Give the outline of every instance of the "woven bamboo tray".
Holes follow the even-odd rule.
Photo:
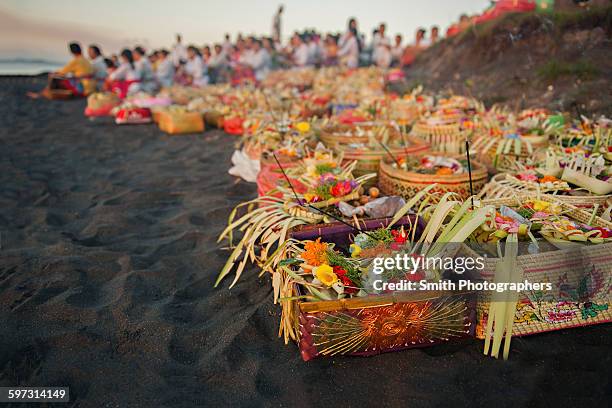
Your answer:
[[[533,293],[522,292],[519,297],[513,328],[513,335],[520,336],[568,328],[608,322],[612,321],[612,301],[610,293],[610,278],[612,271],[612,243],[596,245],[571,245],[566,248],[538,254],[518,255],[517,264],[524,269],[524,279],[533,282],[550,282],[553,286],[553,295],[549,300]],[[476,337],[484,338],[490,299],[485,293],[478,296]],[[561,201],[562,210],[565,214],[583,223],[589,223],[592,214]],[[493,282],[498,258],[485,258],[485,266],[481,273],[481,279]],[[483,200],[482,204],[505,205],[517,205],[517,199],[499,199],[495,200]],[[612,228],[612,223],[596,216],[590,225]],[[552,202],[557,200],[552,197],[542,197],[541,199]],[[465,247],[468,254],[478,256],[470,249]]]
[[[418,121],[411,130],[410,135],[421,139],[433,147],[438,151],[453,154],[460,154],[465,152],[465,140],[471,136],[472,130],[463,129],[459,123],[448,123],[432,124],[425,121]]]
[[[533,160],[534,154],[537,150],[547,147],[549,143],[547,136],[521,136],[520,151],[516,152],[514,146],[507,152],[497,155],[498,144],[507,139],[500,137],[495,137],[492,141],[490,136],[482,136],[475,139],[472,146],[475,152],[479,152],[478,158],[484,164],[499,171],[512,171],[516,169],[517,163],[525,165],[530,163]]]
[[[426,347],[441,343],[456,341],[473,336],[475,309],[475,298],[473,293],[463,292],[430,291],[428,292],[401,292],[338,300],[309,302],[296,300],[283,302],[283,313],[293,313],[298,324],[299,346],[302,357],[305,361],[318,357],[330,357],[340,355],[365,356],[411,348]],[[322,225],[312,225],[296,228],[291,233],[292,238],[302,240],[313,240],[321,236],[323,241],[335,243],[338,248],[347,247],[350,236],[355,234],[354,229],[339,223]],[[388,225],[390,218],[360,221],[360,227],[365,230],[373,230]],[[409,226],[417,222],[413,214],[410,219],[406,217],[398,222],[397,226]],[[424,225],[419,220],[417,230],[417,237],[422,232]],[[300,295],[300,288],[296,284],[295,293]]]
[[[391,159],[386,158],[380,162],[379,181],[379,186],[382,192],[386,195],[398,195],[408,199],[413,197],[420,191],[431,184],[438,183],[433,192],[439,192],[443,194],[449,192],[457,193],[463,199],[467,199],[470,195],[470,186],[468,173],[457,175],[446,175],[424,174],[395,168]],[[475,195],[486,185],[488,176],[486,167],[478,162],[472,161],[472,186]]]
[[[335,148],[338,144],[367,143],[369,140],[369,136],[361,133],[369,133],[378,128],[386,128],[389,133],[389,141],[398,140],[401,136],[401,134],[397,127],[391,125],[378,122],[364,122],[352,125],[343,125],[345,124],[327,126],[320,130],[319,139],[329,148]]]
[[[539,197],[544,194],[548,195],[552,195],[559,201],[581,208],[593,208],[596,204],[600,207],[602,211],[612,203],[612,194],[604,195],[589,195],[577,196],[557,194],[553,191],[547,191],[540,188],[539,183],[531,182],[522,182],[506,173],[502,173],[494,176],[478,195],[485,199],[511,198],[524,196]]]

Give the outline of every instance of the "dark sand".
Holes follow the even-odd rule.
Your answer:
[[[225,402],[238,406],[495,406],[606,406],[609,381],[612,325],[576,329],[513,340],[511,359],[505,362],[483,357],[481,341],[387,354],[370,358],[335,358],[302,362],[295,344],[286,346],[276,336],[280,309],[272,304],[269,281],[249,272],[233,290],[211,288],[214,280],[228,254],[214,244],[232,206],[255,195],[255,186],[235,180],[226,173],[234,139],[217,131],[195,136],[166,136],[154,126],[121,127],[88,121],[82,114],[84,101],[52,102],[28,100],[21,95],[42,85],[40,80],[3,78],[0,87],[0,385],[69,386],[74,406],[215,406]]]

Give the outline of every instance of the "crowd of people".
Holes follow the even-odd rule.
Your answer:
[[[365,35],[359,31],[357,20],[350,17],[345,32],[323,34],[314,30],[295,31],[286,42],[281,38],[281,26],[283,10],[281,5],[274,16],[271,36],[244,36],[239,33],[233,42],[227,33],[223,41],[212,45],[197,46],[184,44],[181,35],[177,34],[175,43],[171,49],[146,50],[142,45],[124,49],[117,55],[104,55],[98,45],[90,45],[87,49],[87,59],[78,43],[70,43],[69,47],[73,58],[66,66],[52,75],[48,89],[58,88],[72,91],[74,95],[86,95],[97,90],[113,91],[122,96],[142,91],[151,93],[162,87],[170,86],[174,84],[199,87],[211,83],[261,81],[273,69],[333,66],[340,65],[352,68],[360,66],[375,65],[382,68],[410,66],[419,53],[439,40],[439,28],[434,26],[428,31],[422,27],[417,30],[413,43],[405,45],[402,36],[398,34],[392,39],[388,36],[386,24],[382,23],[373,30],[370,43],[366,43]]]

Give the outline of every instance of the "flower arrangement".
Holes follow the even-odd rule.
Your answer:
[[[353,192],[359,185],[355,180],[341,179],[331,173],[324,173],[319,179],[316,185],[304,194],[304,200],[308,203],[313,203],[325,201],[336,198],[347,196]]]
[[[560,202],[532,199],[528,199],[520,205],[513,208],[503,205],[497,210],[493,216],[487,218],[486,220],[475,233],[473,238],[479,243],[493,243],[506,238],[512,234],[516,234],[519,240],[532,241],[538,248],[538,239],[544,239],[553,243],[566,242],[570,241],[597,244],[612,241],[612,230],[604,227],[594,227],[582,222],[578,221],[563,213],[563,209]]]
[[[452,157],[428,155],[425,155],[419,159],[408,157],[398,159],[399,164],[403,170],[410,170],[420,174],[449,175],[455,175],[462,174],[467,171],[467,160],[463,159],[458,160]],[[398,168],[398,163],[392,163],[393,167]]]

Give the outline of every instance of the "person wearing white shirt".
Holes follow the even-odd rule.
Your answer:
[[[222,46],[223,52],[228,56],[230,55],[233,49],[233,46],[230,40],[230,36],[229,34],[225,34],[225,38],[223,43]]]
[[[209,76],[212,83],[218,83],[222,76],[224,71],[229,65],[229,59],[228,55],[221,44],[214,44],[214,52],[211,56],[208,63]]]
[[[133,53],[135,69],[138,71],[141,81],[141,89],[145,92],[150,94],[155,93],[157,89],[157,85],[156,80],[151,64],[146,55],[146,51],[142,47],[138,46],[134,49]]]
[[[355,18],[351,18],[348,20],[348,24],[347,31],[341,35],[338,41],[338,45],[341,49],[342,48],[344,44],[350,36],[351,35],[351,31],[355,33],[359,33],[358,32],[357,22]],[[357,41],[360,41],[360,39],[356,37]]]
[[[180,34],[176,34],[176,43],[172,49],[172,58],[175,68],[179,66],[181,61],[187,60],[187,50],[182,43],[182,38]]]
[[[401,58],[403,54],[404,48],[402,44],[402,37],[399,33],[395,37],[395,42],[391,49],[392,63],[394,65],[399,65]]]
[[[212,54],[208,64],[209,68],[224,68],[228,63],[228,55],[221,44],[214,44],[214,53]]]
[[[185,70],[191,78],[191,82],[192,86],[199,87],[204,86],[208,84],[208,79],[206,67],[204,62],[202,58],[199,53],[198,49],[194,46],[189,46],[187,50],[188,61],[185,66]]]
[[[129,82],[127,89],[127,94],[132,94],[141,90],[140,83],[141,77],[135,66],[132,52],[128,49],[124,49],[121,53],[119,58],[120,64],[115,70],[108,75],[109,80],[114,81],[122,81]]]
[[[381,23],[378,28],[373,38],[372,48],[372,61],[378,61],[378,52],[384,52],[383,48],[390,44],[389,39],[385,36],[386,26],[384,23]]]
[[[292,39],[293,51],[292,56],[293,62],[296,67],[307,67],[309,60],[309,51],[308,46],[304,43],[302,39],[299,35],[295,34]]]
[[[320,63],[322,55],[322,51],[318,41],[320,40],[316,34],[309,38],[309,40],[307,44],[309,52],[309,65],[316,65]]]
[[[383,68],[387,68],[391,65],[392,61],[392,57],[391,48],[390,44],[382,42],[379,46],[376,58],[374,62],[378,67]]]
[[[267,50],[263,49],[259,40],[255,40],[253,44],[253,49],[252,54],[250,58],[249,63],[254,72],[255,78],[259,81],[263,80],[269,72],[271,64],[271,58]]]
[[[158,83],[163,87],[168,87],[172,86],[174,78],[175,72],[175,68],[173,62],[169,57],[169,52],[163,48],[159,53],[157,67],[155,74]]]
[[[358,66],[359,56],[359,47],[356,36],[356,32],[351,29],[341,45],[338,52],[338,56],[343,65],[349,68],[355,68]]]
[[[107,76],[107,69],[106,64],[102,55],[99,47],[95,45],[90,45],[88,48],[88,55],[90,59],[90,62],[94,69],[94,77],[96,81],[97,88],[101,89]]]

